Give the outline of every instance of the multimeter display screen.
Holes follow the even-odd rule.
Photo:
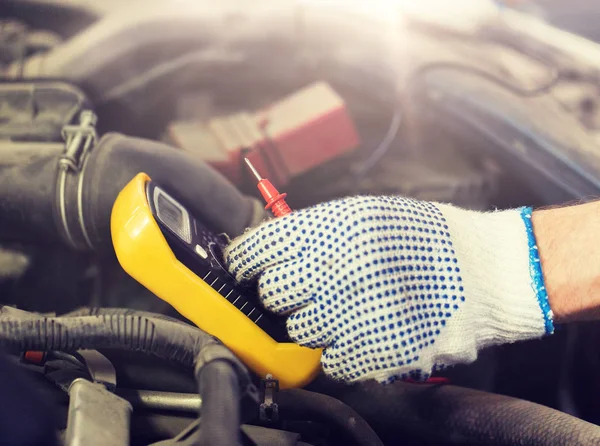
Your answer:
[[[222,261],[222,250],[226,244],[226,239],[213,233],[207,229],[196,219],[178,202],[166,192],[150,181],[147,187],[147,196],[153,214],[167,242],[178,260],[182,263],[231,303],[275,340],[279,342],[288,342],[283,318],[265,313],[259,302],[255,291],[251,288],[239,285],[224,267]]]
[[[191,221],[187,210],[171,197],[159,188],[155,186],[153,193],[153,200],[156,211],[156,216],[160,222],[166,226],[185,242],[189,244],[192,240],[191,233]]]

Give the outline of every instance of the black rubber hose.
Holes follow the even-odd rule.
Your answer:
[[[449,385],[436,386],[411,384],[398,382],[391,385],[381,385],[374,383],[352,386],[341,386],[331,393],[357,410],[379,434],[386,444],[396,444],[400,438],[408,444],[456,445],[485,445],[506,446],[518,444],[543,446],[600,444],[600,427],[553,409],[527,401],[505,396]]]
[[[178,322],[138,315],[107,315],[72,317],[45,317],[3,306],[0,310],[0,347],[12,353],[18,353],[29,350],[52,351],[75,351],[81,349],[104,349],[117,348],[144,352],[189,368],[193,367],[199,354],[207,347],[218,343],[215,338],[195,327]]]
[[[197,436],[197,446],[210,446],[214,445],[235,446],[239,444],[240,430],[240,400],[238,380],[231,366],[223,361],[214,361],[205,366],[204,370],[199,379],[199,392],[202,398],[200,425]]]
[[[248,372],[235,356],[214,338],[199,329],[177,321],[132,314],[113,314],[90,316],[45,317],[7,307],[0,309],[0,347],[12,353],[18,353],[29,350],[50,351],[48,350],[73,351],[81,349],[106,349],[115,348],[145,352],[187,367],[194,367],[200,395],[203,401],[201,445],[221,444],[227,446],[236,446],[240,427],[240,390],[250,383]]]
[[[341,444],[346,444],[360,446],[384,446],[382,442],[376,433],[369,425],[355,410],[339,400],[329,396],[301,389],[288,389],[278,392],[277,399],[281,418],[285,420],[306,420],[322,422],[335,429]]]
[[[191,327],[191,325],[181,320],[168,316],[159,313],[155,313],[127,308],[109,307],[81,307],[70,312],[58,315],[61,317],[71,317],[94,316],[116,316],[120,315],[127,316],[141,316],[168,321],[175,323],[184,324]]]
[[[60,234],[54,221],[54,193],[58,158],[64,148],[58,144],[46,147],[37,144],[34,148],[24,149],[15,148],[12,152],[12,156],[8,158],[3,154],[0,160],[0,236],[5,240],[43,241],[60,240]],[[20,156],[20,152],[25,152],[28,156]]]
[[[243,195],[227,180],[204,162],[188,153],[157,142],[115,134],[106,134],[93,148],[81,172],[81,197],[77,194],[80,190],[79,177],[70,176],[67,182],[65,194],[67,222],[77,248],[101,250],[110,251],[112,247],[110,232],[110,217],[113,204],[119,192],[137,173],[144,172],[182,203],[194,215],[215,232],[235,236],[264,217],[264,213],[257,201]],[[4,239],[39,241],[67,241],[56,198],[58,158],[60,154],[55,147],[49,154],[43,147],[26,158],[14,156],[14,162],[0,162],[0,234]],[[89,240],[88,244],[81,228],[81,219]],[[78,205],[79,197],[83,205],[81,214]]]
[[[216,360],[205,365],[198,379],[198,386],[201,397],[201,422],[197,442],[199,446],[212,445],[234,446],[238,444],[241,421],[240,414],[240,384],[235,370],[228,361]],[[82,308],[61,316],[63,317],[100,316],[128,316],[153,317],[176,324],[189,325],[184,322],[161,315],[123,308]]]

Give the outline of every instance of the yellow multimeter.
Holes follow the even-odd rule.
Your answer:
[[[283,388],[300,387],[310,382],[319,371],[321,350],[302,347],[288,341],[282,318],[266,312],[259,306],[255,291],[236,282],[223,266],[221,251],[225,241],[209,231],[178,202],[145,174],[140,173],[121,191],[114,204],[111,216],[111,234],[117,258],[125,271],[157,296],[170,304],[179,312],[203,330],[218,338],[239,357],[251,369],[262,377],[271,373]]]

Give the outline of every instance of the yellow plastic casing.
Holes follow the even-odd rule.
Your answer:
[[[277,379],[282,388],[300,387],[311,381],[320,369],[321,350],[302,347],[292,343],[281,343],[274,340],[233,305],[177,259],[168,244],[152,213],[146,194],[147,182],[151,180],[146,174],[140,173],[121,191],[114,204],[111,216],[111,231],[114,248],[120,264],[127,273],[157,296],[170,304],[179,312],[203,330],[218,338],[240,358],[246,365],[260,376],[271,374]]]

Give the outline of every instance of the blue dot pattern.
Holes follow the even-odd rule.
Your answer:
[[[266,223],[233,242],[226,250],[226,260],[232,273],[239,281],[259,277],[259,292],[266,308],[277,313],[288,315],[287,328],[291,339],[304,346],[325,348],[322,358],[323,370],[333,378],[351,381],[374,377],[383,383],[399,378],[427,379],[431,371],[444,369],[444,364],[423,365],[421,358],[435,356],[435,344],[449,320],[466,301],[458,263],[444,216],[435,204],[399,197],[352,197],[318,205]]]

